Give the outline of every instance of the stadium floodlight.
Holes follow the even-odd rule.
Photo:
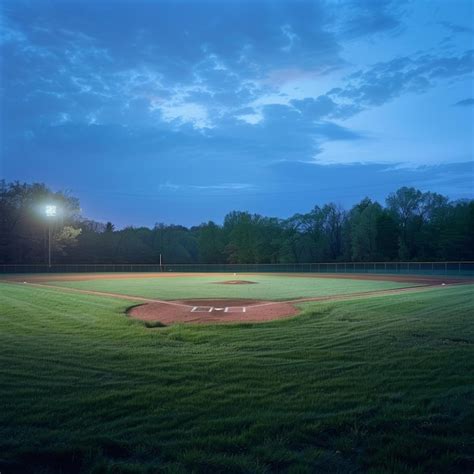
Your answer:
[[[54,205],[46,205],[45,210],[46,216],[49,217],[55,217],[57,214],[57,207]]]
[[[48,268],[51,268],[51,241],[52,225],[51,218],[52,218],[56,217],[57,213],[57,207],[58,206],[49,204],[45,206],[45,210],[46,218],[47,216],[49,221],[48,232]]]

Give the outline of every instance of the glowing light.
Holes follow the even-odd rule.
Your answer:
[[[47,205],[45,208],[45,212],[47,217],[55,217],[57,214],[57,207],[54,205]]]

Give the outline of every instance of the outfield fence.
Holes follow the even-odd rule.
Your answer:
[[[12,264],[0,264],[0,273],[6,274],[11,273],[88,273],[129,272],[174,272],[207,273],[215,272],[222,273],[359,273],[404,274],[451,275],[474,276],[474,261],[449,261],[437,262],[352,262],[318,263],[267,264],[132,264],[54,264],[50,267],[46,265]]]

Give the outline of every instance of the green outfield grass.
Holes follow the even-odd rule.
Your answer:
[[[0,284],[0,472],[57,472],[137,473],[146,472],[203,472],[374,473],[471,472],[474,461],[474,385],[474,315],[473,285],[352,301],[304,304],[302,315],[291,319],[256,325],[188,326],[150,329],[124,315],[127,301],[20,285]]]
[[[273,300],[283,300],[304,297],[315,297],[378,290],[393,289],[418,285],[411,283],[401,283],[386,281],[376,281],[344,279],[261,275],[243,275],[235,277],[231,274],[219,274],[208,276],[181,276],[166,278],[153,278],[107,279],[94,280],[78,281],[52,281],[51,283],[59,286],[128,295],[171,300],[175,299],[196,298],[243,298]],[[238,285],[231,285],[215,284],[216,282],[237,279],[255,281],[258,284]]]

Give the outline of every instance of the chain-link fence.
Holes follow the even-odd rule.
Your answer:
[[[474,276],[474,261],[460,262],[446,261],[448,262],[354,262],[320,263],[270,264],[168,264],[164,265],[154,264],[54,264],[50,267],[46,265],[10,264],[0,264],[0,273],[85,273],[132,272],[174,272],[207,273],[215,272],[222,273],[363,273],[398,274],[457,275]]]

